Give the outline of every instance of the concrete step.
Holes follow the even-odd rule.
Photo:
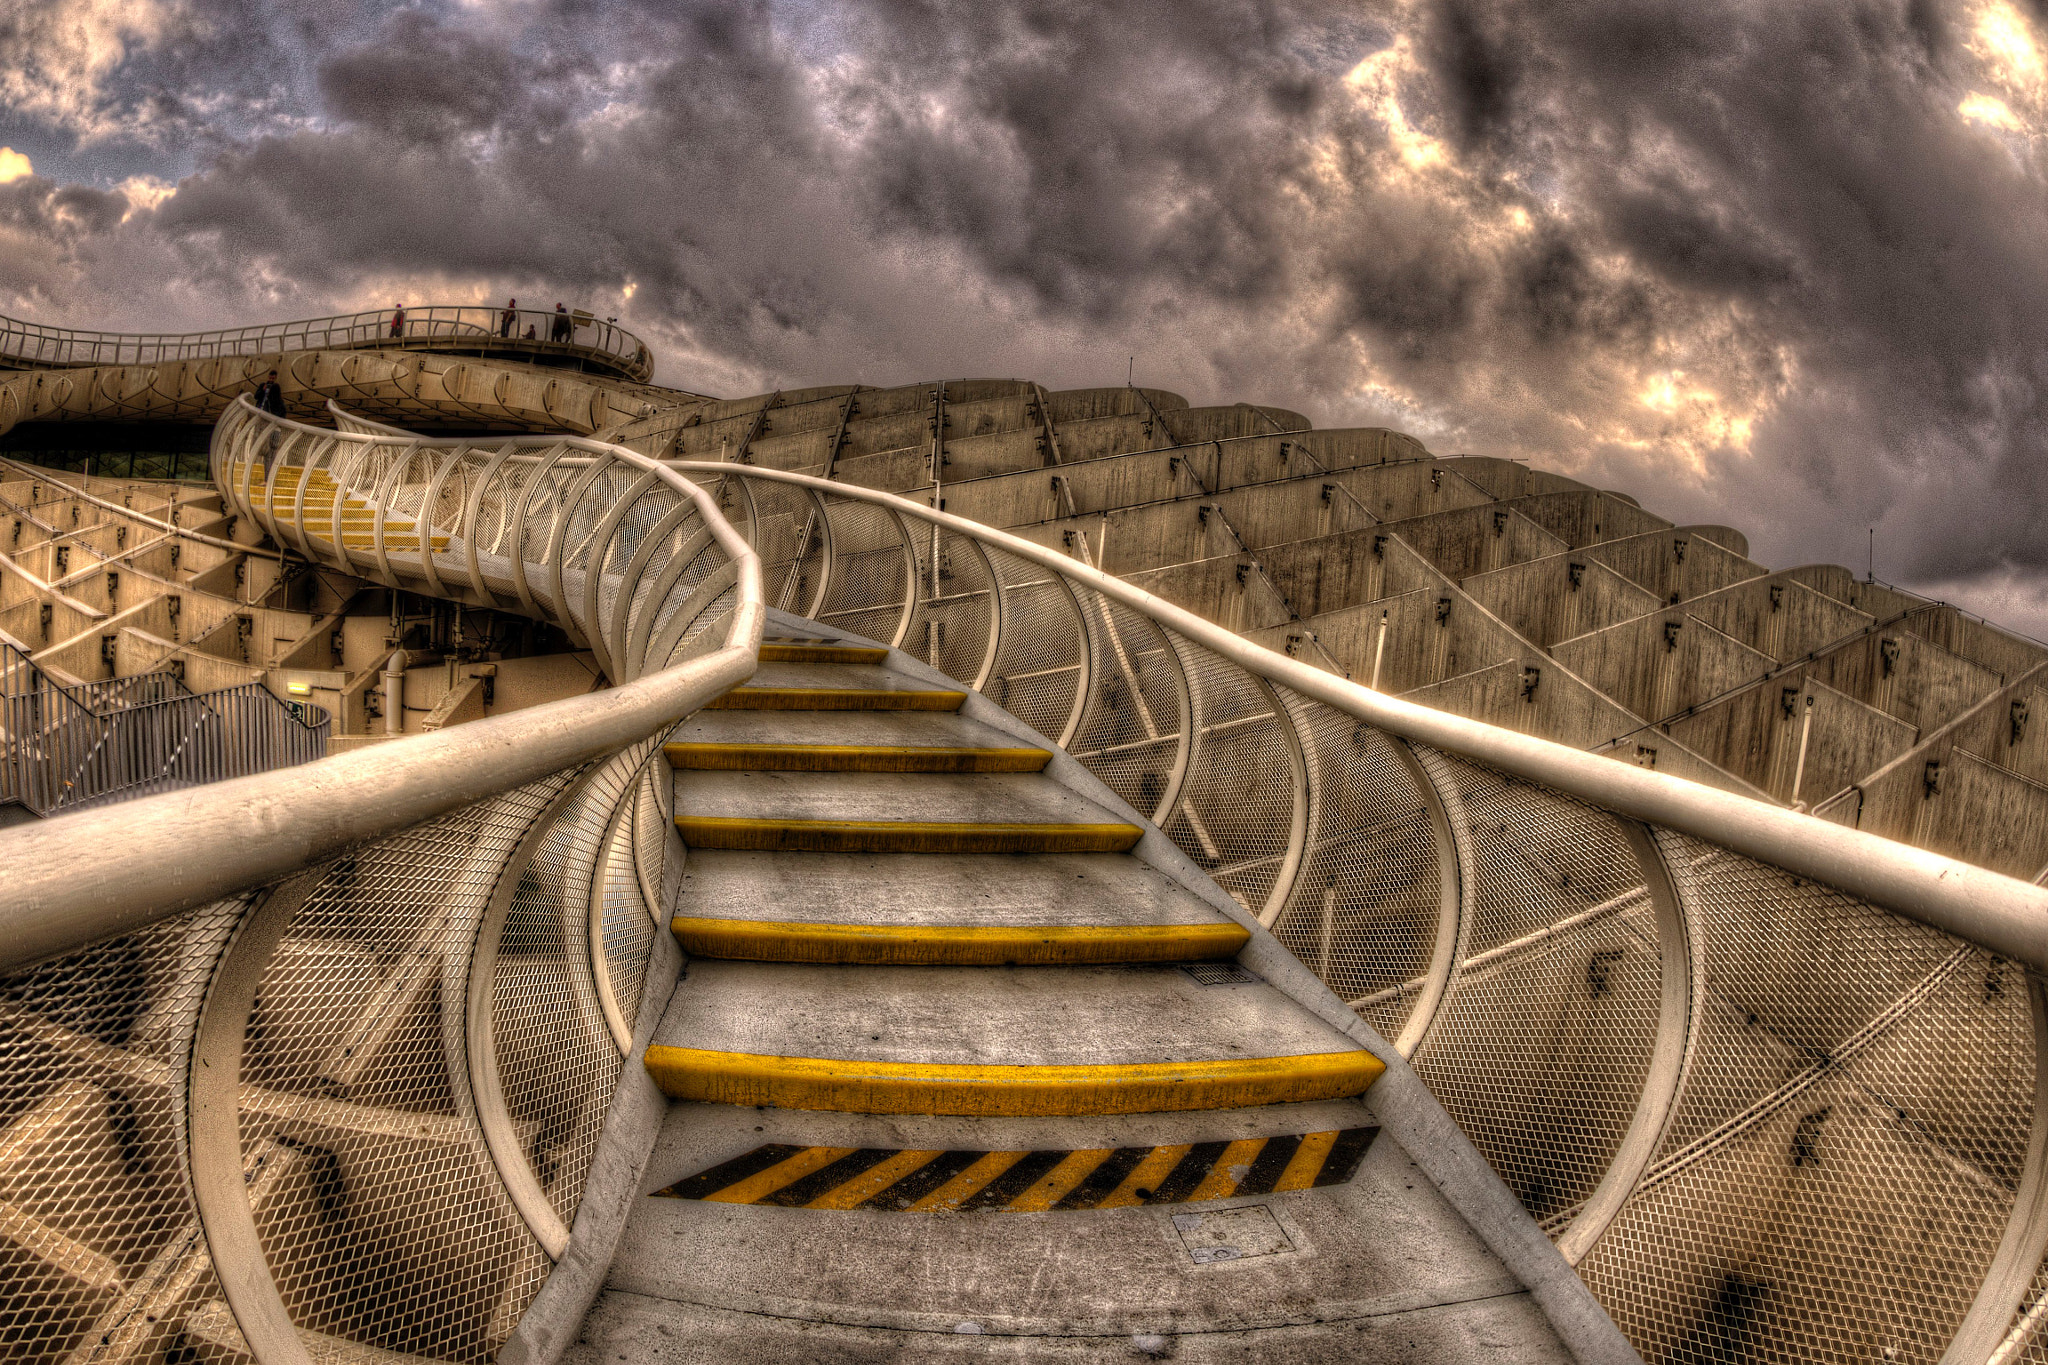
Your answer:
[[[957,711],[966,698],[963,691],[933,688],[926,682],[875,665],[763,662],[751,681],[708,704],[708,709],[773,710],[892,710]]]
[[[1381,1132],[1345,1180],[1268,1193],[1129,1203],[1046,1198],[1045,1176],[1002,1205],[969,1196],[953,1211],[896,1208],[903,1194],[929,1200],[927,1169],[856,1203],[853,1197],[928,1150],[951,1166],[980,1150],[1058,1172],[1081,1148],[1111,1148],[1121,1159],[1149,1149],[1285,1144],[1318,1132],[1354,1130],[1375,1121],[1366,1104],[1336,1101],[1225,1112],[1044,1120],[877,1117],[677,1104],[670,1109],[600,1302],[568,1359],[589,1365],[635,1362],[1078,1362],[1159,1360],[1305,1365],[1343,1362],[1511,1360],[1536,1365],[1569,1360],[1531,1298],[1429,1184],[1397,1141]],[[788,1184],[753,1202],[674,1196],[698,1174],[771,1145],[842,1149],[866,1171],[798,1207],[783,1203],[811,1191]],[[831,1178],[828,1166],[808,1177],[811,1188]]]
[[[683,771],[676,775],[676,825],[692,848],[862,853],[1056,853],[1128,851],[1143,836],[1143,829],[1040,774],[793,773],[770,771]]]
[[[773,712],[705,711],[680,728],[664,749],[671,765],[680,769],[935,773],[1039,772],[1052,757],[1047,749],[1021,745],[1009,734],[951,713],[916,711],[779,711]]]
[[[986,855],[906,854],[862,855],[692,850],[671,926],[684,950],[695,957],[819,963],[921,965],[1027,965],[1215,960],[1234,957],[1249,939],[1249,932],[1135,857],[1113,854],[1048,855],[991,862]]]
[[[877,665],[885,664],[889,651],[885,646],[844,644],[822,637],[801,639],[792,638],[764,639],[760,654],[762,663]]]
[[[671,1099],[864,1113],[1046,1116],[1216,1109],[1339,1098],[1363,1093],[1384,1069],[1377,1059],[1249,973],[1200,970],[1223,984],[1204,985],[1189,969],[1168,966],[978,967],[858,967],[704,961],[691,964],[646,1052],[646,1069]]]

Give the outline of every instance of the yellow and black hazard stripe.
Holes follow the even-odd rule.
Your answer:
[[[1345,1184],[1352,1177],[1380,1129],[1364,1127],[1239,1141],[1109,1149],[1010,1151],[857,1149],[768,1144],[659,1190],[657,1196],[714,1202],[844,1210],[1034,1212],[1185,1203]]]

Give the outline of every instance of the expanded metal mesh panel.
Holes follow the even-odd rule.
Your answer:
[[[243,897],[202,908],[0,981],[0,1045],[9,1064],[0,1073],[0,1356],[27,1364],[65,1360],[73,1350],[96,1351],[95,1359],[155,1362],[185,1348],[185,1317],[220,1294],[183,1170],[182,1095],[197,1013],[214,964],[251,898]]]
[[[631,777],[646,752],[642,746],[605,763],[554,817],[518,885],[500,935],[491,1011],[494,1055],[507,1108],[520,1129],[521,1146],[530,1167],[564,1225],[572,1223],[604,1115],[619,1076],[621,1056],[606,1019],[591,961],[590,918],[594,898],[604,893],[595,883],[599,848],[618,804],[630,796]]]
[[[943,531],[935,537],[929,534],[915,538],[920,600],[903,647],[944,674],[969,684],[977,679],[987,656],[990,630],[994,628],[994,601],[989,569],[968,539]]]
[[[1089,591],[1080,597],[1096,662],[1082,724],[1069,746],[1075,757],[1115,792],[1147,817],[1166,814],[1160,809],[1181,758],[1192,710],[1188,684],[1166,635],[1146,617]]]
[[[1084,625],[1073,602],[1050,571],[1002,552],[991,552],[992,564],[1003,589],[1004,611],[999,652],[990,679],[982,690],[989,698],[1046,736],[1057,739],[1062,735],[1080,691]]]
[[[706,543],[686,564],[666,598],[657,606],[655,617],[647,636],[650,649],[668,633],[671,624],[680,614],[692,623],[684,627],[686,638],[694,638],[703,623],[721,615],[730,590],[711,600],[705,600],[699,589],[709,577],[731,561],[716,544]],[[662,666],[659,660],[648,659],[645,666],[651,669]]]
[[[1163,829],[1247,909],[1259,910],[1282,870],[1298,810],[1308,799],[1289,758],[1291,750],[1285,728],[1291,723],[1249,674],[1204,649],[1189,656],[1188,669],[1198,745],[1183,797]]]
[[[827,505],[833,539],[833,557],[829,587],[814,619],[850,634],[891,643],[904,621],[904,607],[913,576],[906,559],[902,536],[894,518],[883,509],[867,504],[832,500]]]
[[[1419,1074],[1535,1217],[1554,1220],[1592,1192],[1618,1148],[1637,1107],[1657,1031],[1661,975],[1655,912],[1625,836],[1612,817],[1545,790],[1469,764],[1445,762],[1473,851],[1466,952],[1425,1044],[1413,1059]]]
[[[1700,1061],[1688,1082],[1685,1102],[1673,1121],[1663,1153],[1679,1150],[1754,1105],[1821,1058],[1832,1055],[1952,959],[1959,945],[1937,931],[1872,909],[1852,898],[1692,840],[1684,840],[1704,937],[1705,975]],[[2016,989],[2001,995],[2024,1007],[2025,991]],[[2031,1041],[2022,1037],[2023,1057],[2032,1058]]]
[[[1906,1014],[1855,1054],[1810,1066],[1715,1133],[1665,1158],[1580,1270],[1634,1341],[1681,1358],[1783,1360],[1938,1360],[1977,1290],[2010,1210],[2012,1190],[1944,1144],[1899,1093],[1933,1057],[1950,1058],[1943,1016],[1974,1007],[1977,987],[1959,959]],[[1965,1059],[1956,1100],[1994,1110],[2012,1098],[1994,1066]]]
[[[673,869],[669,866],[670,836],[675,832],[671,818],[662,805],[660,789],[669,772],[662,762],[654,762],[644,771],[638,786],[633,819],[633,857],[644,900],[655,923],[664,927],[669,912],[668,883]]]
[[[544,1266],[484,1147],[471,1100],[463,1035],[471,957],[479,924],[507,859],[563,781],[554,778],[430,822],[335,863],[300,908],[266,971],[244,1044],[244,1079],[269,1098],[254,1105],[245,1089],[240,1129],[246,1163],[269,1162],[285,1199],[250,1188],[263,1250],[285,1303],[302,1328],[385,1349],[456,1361],[488,1359],[538,1285]]]
[[[1987,954],[1838,894],[1697,842],[1666,838],[1684,852],[1706,948],[1702,1027],[1687,1088],[1655,1165],[1580,1271],[1645,1355],[1689,1359],[1938,1361],[1975,1295],[2011,1210],[2031,1122],[2035,1063],[2029,996],[2017,972]]]
[[[611,989],[625,1038],[629,1040],[638,1020],[642,987],[656,933],[655,917],[646,900],[636,860],[636,825],[643,787],[636,776],[634,784],[619,800],[600,891],[599,930],[602,947],[601,965]]]
[[[1386,736],[1328,707],[1310,706],[1303,711],[1317,805],[1316,832],[1292,894],[1272,929],[1277,937],[1388,1038],[1395,1037],[1421,992],[1423,975],[1434,951],[1443,904],[1436,834],[1415,781]]]

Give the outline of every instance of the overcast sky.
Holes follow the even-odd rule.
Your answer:
[[[0,312],[87,328],[184,330],[418,301],[565,301],[620,318],[657,350],[660,381],[726,396],[820,383],[1017,375],[1062,388],[1139,379],[1203,403],[1258,400],[1304,411],[1320,426],[1391,424],[1445,453],[1505,454],[1633,493],[1665,516],[1738,525],[1766,564],[1865,563],[1866,527],[1877,527],[1877,574],[2048,637],[2048,214],[2041,135],[2048,132],[2048,24],[2030,1],[1490,0],[1337,5],[917,3],[909,0],[705,4],[587,0],[276,6],[245,0],[9,0],[0,24]]]

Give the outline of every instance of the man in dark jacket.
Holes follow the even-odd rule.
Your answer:
[[[517,314],[516,298],[511,298],[501,314],[499,336],[506,338],[512,338],[515,333]]]
[[[286,413],[277,371],[273,370],[257,388],[253,396],[254,403],[261,410],[274,416],[284,417]]]
[[[252,397],[255,405],[259,410],[279,418],[285,417],[286,411],[277,371],[272,370],[258,386]],[[264,438],[263,462],[267,481],[277,450],[279,436],[273,428]]]

